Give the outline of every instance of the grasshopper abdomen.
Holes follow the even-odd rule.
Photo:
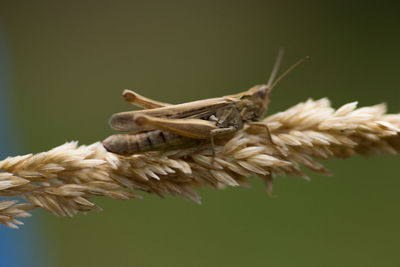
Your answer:
[[[103,141],[103,145],[107,151],[118,154],[123,155],[130,155],[135,153],[142,152],[157,150],[166,150],[188,145],[198,142],[197,140],[190,138],[184,137],[179,135],[164,131],[158,130],[153,130],[151,131],[144,132],[133,134],[120,134],[112,135]]]

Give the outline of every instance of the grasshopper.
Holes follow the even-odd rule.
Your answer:
[[[257,85],[246,91],[237,94],[174,105],[160,102],[147,98],[129,90],[123,91],[123,97],[125,101],[144,110],[121,112],[111,116],[109,124],[112,129],[120,131],[132,131],[132,134],[121,134],[111,135],[103,141],[103,146],[110,152],[122,155],[129,155],[139,152],[158,150],[166,150],[186,146],[192,146],[202,140],[210,140],[214,155],[214,138],[225,137],[241,129],[246,123],[265,127],[272,144],[272,138],[267,126],[258,122],[266,113],[270,99],[270,93],[277,83],[291,71],[309,57],[304,57],[294,64],[275,80],[276,75],[283,55],[282,49],[278,54],[273,70],[266,85]]]

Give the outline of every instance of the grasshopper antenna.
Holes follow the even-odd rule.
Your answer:
[[[279,67],[281,63],[284,53],[284,49],[282,48],[280,48],[274,66],[267,84],[267,87],[270,88],[271,84],[272,84],[279,69]]]
[[[304,57],[299,60],[289,68],[274,81],[273,80],[273,79],[276,74],[278,68],[280,64],[281,59],[283,54],[283,50],[281,49],[279,52],[273,71],[267,85],[267,87],[271,89],[275,87],[282,79],[294,69],[304,62],[310,58],[309,56]]]

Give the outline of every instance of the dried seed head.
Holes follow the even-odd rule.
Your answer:
[[[132,190],[155,194],[162,196],[168,194],[179,195],[197,202],[201,200],[194,189],[205,185],[221,188],[225,186],[247,186],[248,177],[259,176],[264,180],[269,194],[271,193],[274,177],[278,175],[291,175],[309,179],[301,167],[305,167],[320,173],[330,174],[318,160],[334,157],[346,158],[356,154],[369,155],[375,153],[397,154],[400,150],[400,115],[385,115],[385,105],[380,105],[356,109],[356,103],[347,104],[335,111],[326,98],[316,101],[310,100],[271,116],[261,122],[269,127],[274,145],[267,136],[263,127],[248,125],[228,140],[221,139],[217,143],[215,149],[216,154],[214,159],[210,146],[206,144],[196,147],[166,151],[139,153],[129,156],[120,156],[106,151],[101,143],[78,147],[76,142],[70,142],[46,152],[6,158],[0,162],[0,197],[21,197],[29,203],[19,204],[14,200],[7,200],[0,202],[0,223],[16,228],[21,222],[16,219],[29,216],[28,210],[41,207],[56,215],[71,216],[77,213],[101,209],[89,200],[96,196],[103,196],[116,199],[140,198]]]

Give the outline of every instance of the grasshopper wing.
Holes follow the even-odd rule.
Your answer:
[[[223,98],[213,98],[211,99],[201,100],[197,101],[151,109],[145,110],[123,112],[117,113],[111,116],[109,123],[112,129],[122,131],[132,131],[136,132],[141,131],[147,131],[155,129],[157,127],[146,125],[139,125],[135,122],[137,118],[143,115],[152,117],[174,119],[189,119],[189,118],[206,120],[218,110],[218,109],[226,107],[232,104],[232,102]]]

